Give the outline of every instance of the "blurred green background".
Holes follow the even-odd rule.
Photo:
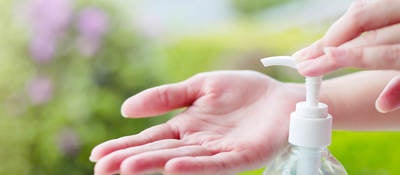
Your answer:
[[[120,104],[128,97],[145,89],[162,84],[180,81],[200,72],[225,69],[249,69],[263,72],[279,80],[301,82],[301,77],[293,71],[275,68],[265,71],[258,60],[263,57],[277,55],[287,55],[319,38],[333,20],[343,13],[350,1],[339,1],[305,0],[301,1],[279,0],[193,0],[189,1],[175,0],[166,1],[158,0],[115,1],[99,0],[22,0],[16,1],[6,0],[0,2],[0,169],[0,174],[33,175],[48,175],[63,174],[74,175],[93,174],[93,165],[88,159],[91,149],[96,145],[106,140],[136,133],[148,127],[168,120],[172,114],[146,119],[124,119],[120,117]],[[336,131],[333,137],[332,152],[345,166],[350,175],[370,175],[400,174],[398,139],[400,134],[395,132],[356,132]],[[332,74],[327,77],[336,76],[355,71],[346,69]],[[243,175],[261,174],[262,169],[243,173]]]

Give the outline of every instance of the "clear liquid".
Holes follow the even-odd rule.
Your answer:
[[[267,167],[263,174],[264,175],[347,175],[346,171],[340,162],[331,154],[327,148],[317,149],[311,149],[290,145],[271,162]]]

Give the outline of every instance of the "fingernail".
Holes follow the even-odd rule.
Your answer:
[[[400,86],[400,76],[395,76],[397,77],[392,78],[380,94],[375,102],[375,107],[378,111],[382,113],[386,113],[394,111],[400,108],[400,92],[399,94]]]
[[[310,59],[312,59],[321,55],[322,53],[322,48],[321,41],[317,41],[315,42],[309,46],[303,49],[298,52],[297,52],[292,56],[295,57],[296,61],[300,62],[303,61]]]
[[[90,155],[89,160],[92,162],[96,162],[98,160],[96,159],[95,159],[93,155]]]
[[[400,108],[400,106],[385,107],[387,108],[383,107],[386,105],[381,104],[378,99],[375,103],[375,107],[378,112],[383,113],[388,113],[396,110]]]
[[[313,72],[315,72],[315,60],[308,60],[306,61],[305,61],[298,63],[297,67],[300,74],[302,74],[304,76],[313,76]]]
[[[97,162],[98,160],[98,156],[96,156],[96,153],[98,149],[98,146],[97,146],[93,148],[90,154],[89,159],[91,162]]]
[[[127,102],[129,99],[127,99],[122,103],[121,107],[120,112],[122,116],[122,117],[127,118],[128,118],[128,116],[126,110],[125,110]]]
[[[306,56],[308,51],[310,47],[305,47],[307,48],[304,48],[294,53],[292,56],[297,62],[299,62],[303,61],[307,59],[305,56]]]
[[[121,113],[122,117],[127,118],[128,118],[128,116],[123,109],[122,107],[121,109]]]
[[[388,111],[382,109],[381,106],[380,106],[378,101],[375,102],[375,107],[378,112],[383,113],[387,113]]]
[[[299,70],[304,70],[302,71],[308,70],[311,66],[312,68],[313,62],[315,60],[307,60],[309,61],[304,61],[297,64],[297,66]]]

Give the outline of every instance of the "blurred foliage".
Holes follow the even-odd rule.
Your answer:
[[[160,68],[161,74],[170,75],[170,81],[177,81],[182,80],[196,73],[203,71],[207,71],[223,69],[249,69],[256,70],[267,73],[276,78],[287,81],[291,80],[295,81],[299,81],[298,76],[293,77],[293,72],[286,73],[280,69],[275,69],[265,70],[259,62],[259,58],[269,56],[285,54],[293,52],[295,48],[299,48],[306,42],[310,42],[317,37],[316,35],[300,29],[290,29],[277,32],[273,32],[267,27],[246,22],[238,22],[238,24],[227,26],[227,30],[212,34],[208,34],[186,37],[165,46],[162,57],[163,57],[162,64],[163,68]]]
[[[234,7],[240,12],[245,15],[250,15],[264,10],[286,2],[291,0],[231,0]]]
[[[125,24],[129,19],[108,1],[77,1],[74,11],[78,11],[83,8],[93,6],[103,9],[109,14],[109,29],[103,41],[101,49],[93,56],[82,55],[75,43],[77,33],[72,24],[63,39],[59,50],[51,62],[40,66],[30,56],[28,46],[31,35],[24,24],[15,23],[15,3],[11,1],[0,1],[0,33],[2,37],[0,41],[0,109],[0,174],[50,175],[57,174],[80,175],[93,173],[93,164],[88,161],[91,149],[96,145],[106,140],[136,133],[152,125],[163,122],[174,114],[169,114],[155,118],[127,120],[120,117],[120,106],[124,99],[145,89],[158,85],[183,80],[199,72],[223,69],[250,69],[260,71],[283,81],[302,81],[298,75],[294,76],[295,72],[277,68],[266,70],[260,65],[259,58],[274,55],[289,54],[322,35],[309,30],[293,29],[274,31],[269,27],[249,21],[238,21],[225,27],[225,30],[213,33],[204,33],[186,37],[163,43],[154,42],[134,31],[132,26]],[[369,133],[335,132],[331,149],[352,175],[379,174],[400,174],[400,169],[397,165],[399,151],[396,140],[400,135],[396,133]],[[27,83],[38,74],[47,74],[55,87],[50,101],[43,104],[33,104],[28,97]],[[234,0],[235,4],[247,13],[272,5],[279,1],[250,1]],[[255,170],[242,175],[261,174],[262,170]]]
[[[1,11],[8,16],[2,16],[0,33],[4,36],[0,44],[1,63],[0,70],[2,77],[0,81],[1,108],[0,128],[0,160],[2,164],[0,168],[0,174],[30,174],[34,175],[47,174],[92,174],[94,165],[87,160],[92,147],[104,140],[138,132],[151,125],[164,121],[166,119],[132,120],[121,120],[119,112],[120,106],[124,99],[144,89],[154,85],[160,80],[148,71],[150,67],[145,63],[144,49],[142,45],[143,39],[136,35],[130,27],[122,25],[126,20],[107,4],[96,3],[95,6],[107,9],[110,14],[110,28],[108,33],[105,37],[102,49],[92,57],[79,54],[75,44],[76,31],[70,30],[63,39],[59,51],[50,63],[40,67],[30,57],[27,44],[29,39],[28,31],[21,26],[12,22],[15,18],[11,12],[15,4],[8,1],[2,1],[0,6]],[[54,85],[53,98],[45,104],[31,104],[26,91],[27,82],[39,73],[49,75]],[[77,3],[76,11],[86,6],[93,6],[93,4],[85,3]],[[79,143],[71,145],[71,141]]]

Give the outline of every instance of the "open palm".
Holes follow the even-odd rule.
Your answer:
[[[304,93],[301,86],[281,83],[261,74],[250,71],[219,71],[221,72],[202,73],[182,82],[174,84],[161,86],[146,90],[126,100],[122,107],[122,113],[128,117],[145,117],[159,115],[178,108],[187,107],[185,110],[167,122],[147,129],[138,134],[108,141],[97,146],[92,151],[91,160],[96,162],[95,175],[106,175],[119,173],[125,175],[144,174],[161,172],[167,174],[203,175],[208,174],[218,175],[233,174],[246,170],[260,167],[268,161],[271,157],[275,153],[287,143],[289,114],[293,109],[295,103],[303,99]]]

